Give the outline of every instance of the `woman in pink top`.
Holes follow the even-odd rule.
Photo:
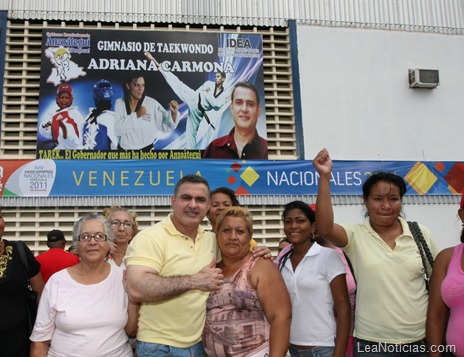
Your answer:
[[[458,211],[458,215],[463,223],[463,227],[460,239],[462,243],[454,247],[448,248],[439,253],[435,261],[430,286],[430,296],[427,317],[427,341],[429,349],[429,356],[440,356],[444,352],[450,352],[458,357],[464,357],[464,340],[462,334],[464,330],[464,256],[463,252],[464,248],[464,195],[461,200],[460,207]],[[447,322],[448,310],[449,308],[449,318]],[[446,336],[446,346],[443,344]]]

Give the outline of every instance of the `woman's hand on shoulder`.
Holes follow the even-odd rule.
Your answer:
[[[254,266],[251,271],[250,276],[251,282],[257,291],[259,299],[264,309],[263,302],[272,304],[279,301],[284,305],[287,301],[290,307],[290,300],[284,280],[281,273],[276,266],[271,260],[258,258]]]
[[[116,250],[116,246],[117,247],[115,243],[111,241],[108,240],[109,254],[111,255],[115,254]]]
[[[255,246],[252,252],[253,256],[258,257],[263,257],[263,258],[272,260],[273,257],[272,256],[270,249],[266,246]]]
[[[274,288],[273,284],[277,278],[278,281],[275,283],[279,284],[282,283],[286,292],[286,287],[281,274],[276,265],[272,261],[271,259],[259,259],[262,257],[258,257],[252,270],[250,274],[252,284],[259,292],[258,288],[265,288],[266,284],[270,284],[269,288],[271,292]]]

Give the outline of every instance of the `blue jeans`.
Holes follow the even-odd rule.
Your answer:
[[[291,357],[331,357],[333,356],[334,348],[333,346],[318,346],[311,349],[299,349],[296,347],[292,345],[290,345],[289,350]]]
[[[204,351],[202,341],[190,347],[186,348],[179,348],[167,345],[145,342],[141,341],[137,341],[137,345],[136,349],[138,357],[206,357]]]
[[[355,338],[354,341],[354,357],[427,357],[427,347],[425,339],[419,341],[401,344],[395,344],[380,342],[368,341]]]

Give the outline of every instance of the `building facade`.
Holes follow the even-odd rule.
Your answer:
[[[321,147],[328,147],[335,159],[363,161],[463,161],[458,122],[463,111],[460,87],[464,80],[460,67],[464,59],[463,31],[464,1],[389,0],[367,1],[346,0],[292,1],[194,1],[83,1],[75,2],[22,0],[18,1],[0,1],[1,19],[2,108],[0,150],[0,160],[36,159],[42,41],[42,28],[65,29],[159,31],[214,33],[261,34],[263,38],[263,64],[267,138],[271,160],[310,160]],[[38,197],[1,197],[0,202],[6,222],[6,239],[24,239],[36,254],[46,250],[46,232],[58,227],[69,235],[76,220],[87,211],[99,211],[112,204],[127,206],[137,212],[142,228],[161,220],[169,211],[169,198],[154,191],[149,195]],[[456,215],[459,199],[457,194],[423,195],[406,196],[405,212],[408,219],[420,221],[431,228],[441,248],[456,242],[460,228]],[[316,197],[303,191],[298,194],[274,194],[241,196],[240,201],[249,207],[255,219],[255,240],[275,250],[282,235],[281,210],[286,202],[299,198],[313,204]],[[359,195],[334,195],[336,220],[340,222],[356,222],[362,219],[362,202]],[[409,88],[408,71],[412,68],[436,69],[440,74],[440,85],[434,90]]]

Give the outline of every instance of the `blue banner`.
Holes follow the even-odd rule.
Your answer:
[[[178,160],[43,160],[16,160],[0,161],[0,196],[8,197],[59,196],[155,196],[172,195],[175,184],[182,177],[188,174],[198,174],[207,179],[212,189],[222,186],[228,187],[240,195],[313,195],[317,194],[318,175],[310,161],[288,161]],[[454,194],[464,193],[464,164],[460,162],[335,161],[332,179],[332,194],[337,195],[360,195],[362,183],[374,172],[383,171],[393,172],[404,178],[408,187],[407,194],[415,195]]]

